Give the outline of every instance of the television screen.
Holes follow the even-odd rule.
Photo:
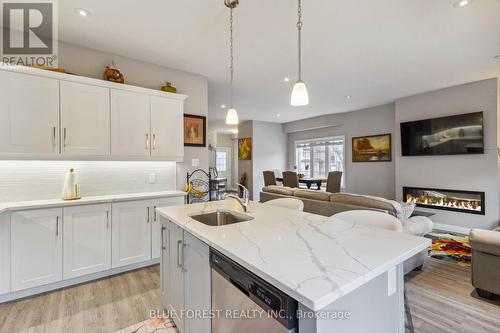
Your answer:
[[[439,155],[470,154],[480,154],[484,153],[483,121],[483,112],[472,113],[431,119],[401,123],[401,130],[402,156]]]

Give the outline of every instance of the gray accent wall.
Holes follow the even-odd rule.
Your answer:
[[[288,134],[288,169],[292,171],[296,164],[295,159],[295,142],[301,140],[330,137],[344,135],[346,139],[345,163],[346,171],[346,188],[341,190],[345,192],[378,196],[394,199],[395,193],[394,133],[395,105],[393,103],[346,113],[331,114],[287,123],[283,125],[284,129]],[[389,162],[374,162],[352,163],[352,137],[392,133],[393,161]]]
[[[250,192],[250,196],[253,200],[258,201],[260,191],[264,185],[263,176],[263,171],[270,170],[285,170],[287,162],[287,136],[283,129],[282,124],[276,123],[257,121],[248,121],[240,123],[239,128],[238,138],[243,138],[252,137],[252,161],[238,161],[238,171],[240,178],[243,173],[247,174],[247,186]]]
[[[498,133],[500,120],[498,116],[499,104],[499,88],[498,79],[494,78],[453,87],[404,98],[396,101],[396,185],[395,189],[397,199],[402,200],[402,186],[426,187],[461,190],[482,191],[486,192],[486,216],[446,211],[430,210],[437,214],[432,217],[433,222],[462,227],[491,229],[499,225],[499,172],[498,155],[499,137]],[[460,155],[405,157],[401,156],[399,123],[403,122],[473,112],[484,111],[485,154],[475,155]]]

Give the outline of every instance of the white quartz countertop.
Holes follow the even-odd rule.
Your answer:
[[[7,202],[0,203],[0,213],[8,211],[31,209],[36,209],[58,207],[73,206],[102,203],[118,202],[122,201],[143,200],[162,198],[186,196],[186,193],[181,191],[161,191],[157,192],[131,193],[83,197],[78,200],[71,200],[53,199],[29,201]]]
[[[255,218],[251,221],[216,227],[208,226],[193,220],[190,216],[196,213],[214,211],[220,208],[242,212],[241,206],[234,200],[159,208],[160,215],[175,223],[207,244],[273,285],[312,310],[318,311],[333,302],[428,247],[431,243],[430,239],[375,228],[342,220],[251,202],[248,214]]]

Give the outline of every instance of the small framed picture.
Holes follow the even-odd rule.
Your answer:
[[[184,146],[199,147],[206,147],[206,117],[197,115],[184,114]]]
[[[366,136],[362,137],[358,137],[352,138],[352,162],[388,162],[392,161],[392,157],[391,134],[381,134],[383,135]]]

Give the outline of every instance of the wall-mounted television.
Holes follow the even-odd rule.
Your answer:
[[[430,119],[401,123],[401,133],[402,155],[407,156],[440,155],[473,154],[484,154],[483,112],[471,113]]]

